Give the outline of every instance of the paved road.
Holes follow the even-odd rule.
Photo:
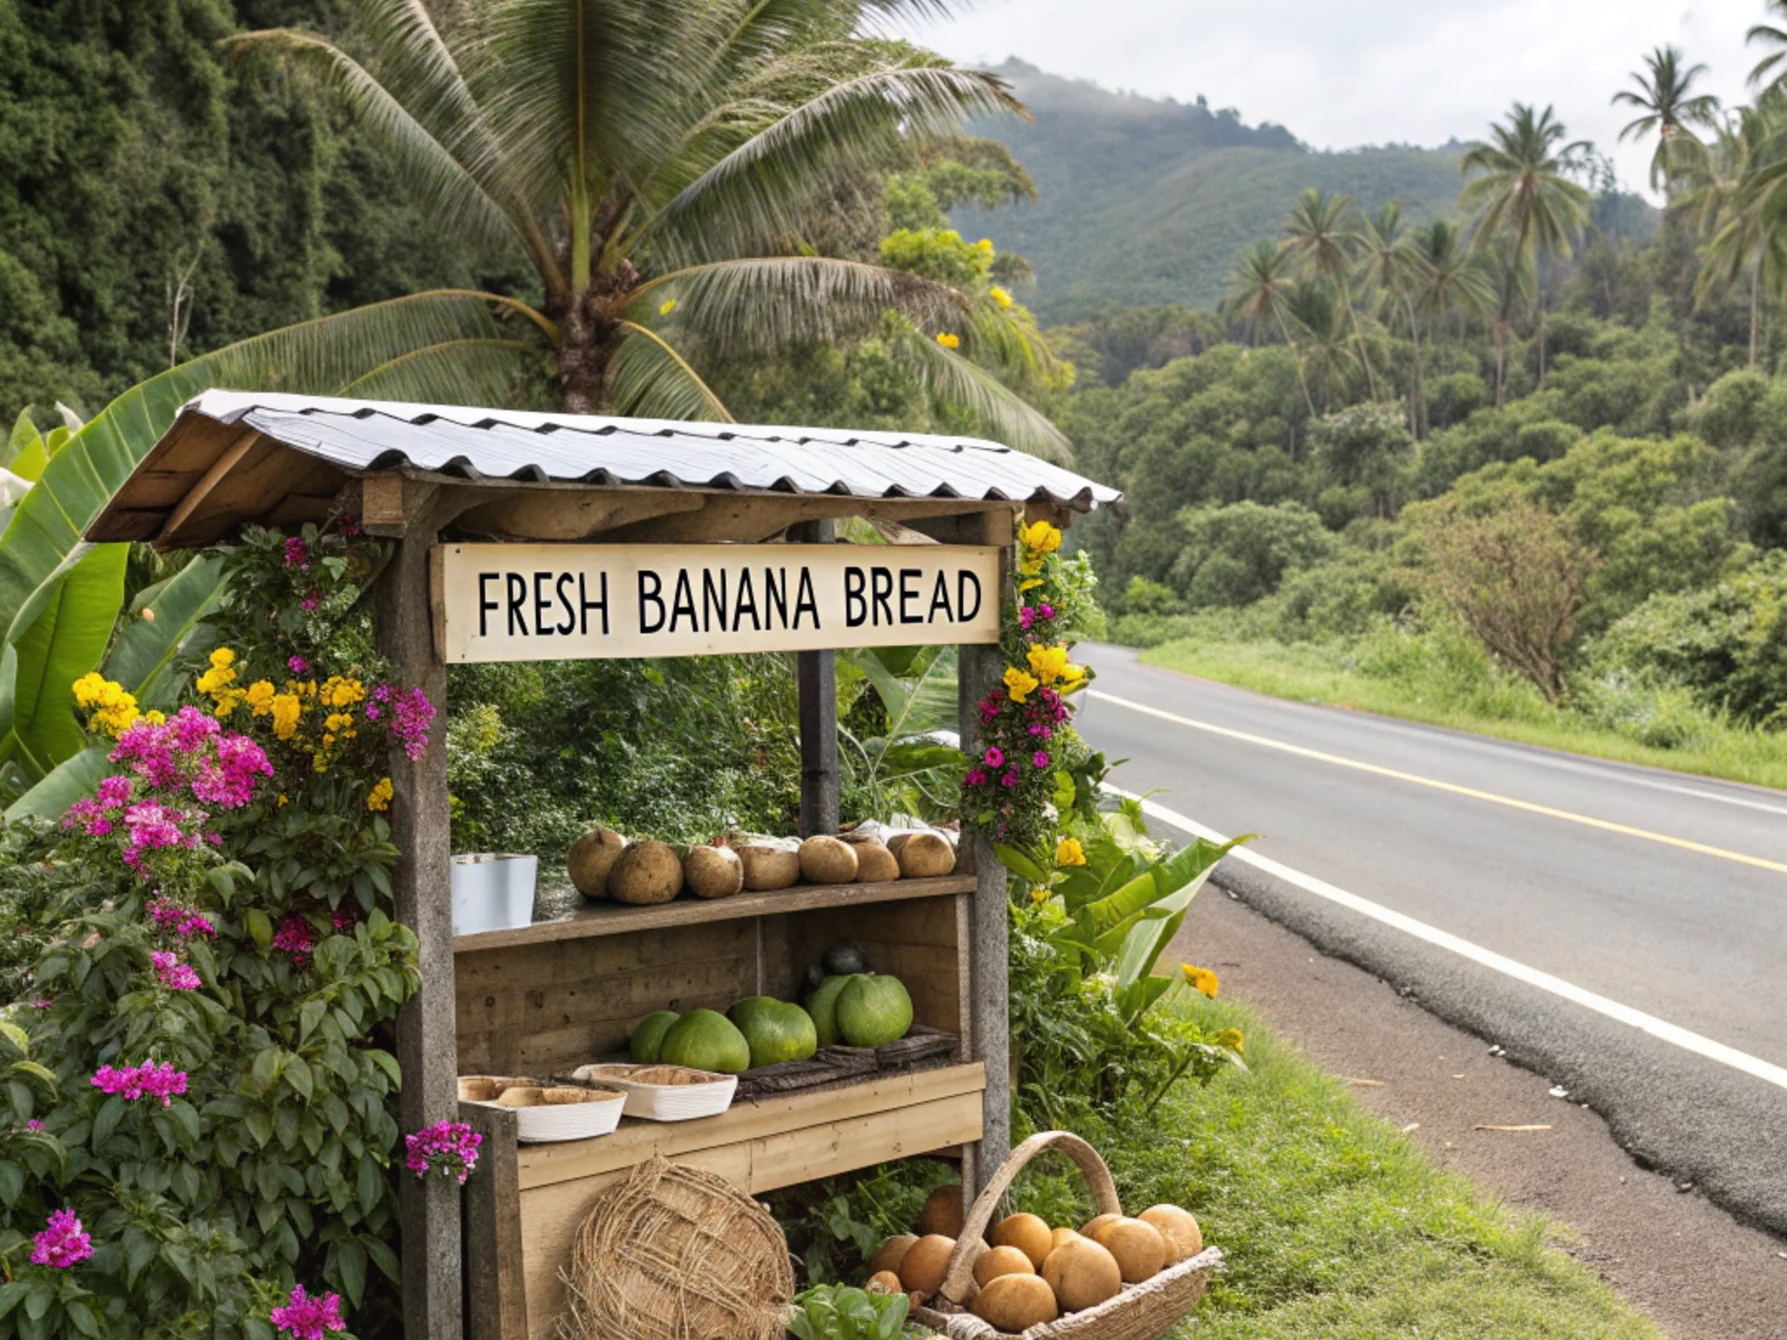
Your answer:
[[[1126,649],[1093,647],[1086,657],[1099,674],[1080,721],[1088,740],[1124,763],[1112,780],[1130,790],[1166,789],[1156,801],[1221,833],[1260,832],[1252,850],[1291,869],[1273,874],[1229,859],[1218,879],[1268,915],[1413,994],[1432,1010],[1496,1043],[1604,1114],[1628,1150],[1756,1223],[1787,1233],[1787,794],[1581,758],[1334,709],[1282,702],[1143,665]],[[1309,890],[1309,876],[1388,910],[1389,921]],[[1510,1114],[1510,1122],[1544,1122],[1544,1112]]]

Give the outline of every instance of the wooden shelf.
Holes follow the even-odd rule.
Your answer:
[[[659,905],[635,906],[611,902],[585,904],[569,916],[521,927],[454,936],[453,945],[455,955],[488,950],[669,927],[701,924],[807,910],[926,898],[975,892],[976,880],[972,875],[957,875],[841,885],[796,885],[783,890],[741,893],[728,898],[707,900],[686,896]]]

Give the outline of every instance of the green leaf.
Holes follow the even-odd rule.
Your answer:
[[[143,705],[162,704],[173,697],[165,681],[167,669],[196,627],[214,611],[225,590],[224,561],[221,555],[199,555],[186,564],[178,573],[155,589],[151,602],[147,591],[131,606],[130,615],[105,661],[104,673],[134,694]],[[152,621],[141,617],[146,608],[154,613]]]
[[[360,1304],[365,1288],[367,1272],[367,1255],[364,1247],[357,1240],[348,1240],[338,1243],[333,1253],[334,1262],[339,1272],[343,1290],[351,1303],[357,1308]]]
[[[93,1120],[91,1142],[95,1149],[103,1147],[125,1114],[125,1103],[122,1097],[114,1094],[108,1097]]]
[[[1049,877],[1034,860],[1019,850],[1008,845],[995,843],[994,849],[1001,863],[1014,873],[1025,879],[1033,885],[1046,885],[1049,881]]]
[[[7,443],[0,451],[0,465],[27,482],[37,482],[48,460],[49,454],[27,408],[21,411],[14,425]]]
[[[75,801],[94,793],[100,781],[113,771],[106,746],[96,745],[87,748],[60,763],[5,810],[4,819],[9,825],[29,816],[53,821],[60,818]]]
[[[42,609],[21,633],[16,626],[10,635],[16,655],[8,660],[12,678],[10,739],[0,743],[0,754],[14,755],[32,778],[41,778],[60,763],[79,754],[88,740],[76,719],[72,686],[75,680],[93,670],[105,652],[122,598],[128,545],[108,544],[75,551],[80,555],[68,564],[59,584],[51,587]]]
[[[275,934],[269,917],[263,910],[255,908],[244,911],[244,922],[252,940],[261,951],[266,952],[270,947]]]

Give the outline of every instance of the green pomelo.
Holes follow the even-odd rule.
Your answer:
[[[816,1027],[810,1015],[797,1004],[787,1003],[768,996],[758,996],[739,1001],[727,1012],[729,1018],[744,1036],[749,1047],[752,1068],[812,1057],[818,1046]]]
[[[863,975],[853,976],[838,994],[835,1007],[838,1031],[849,1045],[861,1047],[875,1047],[898,1040],[906,1035],[913,1021],[914,1011],[909,994],[903,984],[893,975]]]
[[[680,1017],[675,1011],[663,1010],[648,1015],[634,1030],[629,1045],[630,1053],[634,1061],[649,1064],[658,1062],[664,1037],[670,1028]]]
[[[808,998],[806,1008],[814,1023],[819,1046],[835,1046],[842,1040],[837,1026],[836,1007],[839,994],[853,978],[848,975],[826,977]]]
[[[697,1008],[673,1023],[664,1036],[658,1059],[664,1063],[723,1073],[741,1073],[750,1067],[750,1049],[743,1035],[734,1024],[718,1011]]]

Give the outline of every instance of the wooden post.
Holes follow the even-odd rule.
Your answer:
[[[390,752],[392,837],[401,854],[394,873],[397,920],[413,929],[418,941],[419,990],[398,1014],[396,1042],[403,1080],[398,1103],[400,1129],[406,1134],[458,1115],[454,964],[450,902],[450,830],[445,738],[446,667],[436,654],[430,616],[430,547],[446,514],[436,487],[404,480],[402,534],[380,580],[376,606],[377,644],[399,688],[421,687],[437,710],[430,742],[420,759],[412,762],[399,747]],[[410,1340],[459,1340],[463,1333],[460,1188],[449,1179],[402,1177],[400,1195],[404,1335]]]
[[[484,1136],[478,1169],[463,1191],[466,1240],[466,1326],[469,1340],[518,1340],[529,1332],[520,1226],[520,1198],[516,1116],[512,1110],[468,1103],[460,1105],[460,1117]]]
[[[802,761],[800,831],[801,837],[836,833],[840,824],[835,657],[833,650],[797,652],[797,680],[799,703],[799,729]],[[830,543],[834,537],[834,524],[829,519],[799,523],[789,529],[789,540],[808,543]]]
[[[962,863],[978,880],[969,911],[971,998],[970,1057],[985,1064],[984,1133],[974,1158],[963,1167],[977,1195],[1009,1155],[1011,1144],[1010,1046],[1008,984],[1009,962],[1009,916],[1006,872],[987,837],[965,832],[962,839]],[[961,645],[958,656],[959,730],[963,749],[973,753],[980,738],[979,703],[1001,682],[1004,670],[1001,649],[996,645]],[[998,593],[1003,616],[1011,601],[1012,515],[1007,511],[960,518],[959,543],[999,544],[1002,553]]]

